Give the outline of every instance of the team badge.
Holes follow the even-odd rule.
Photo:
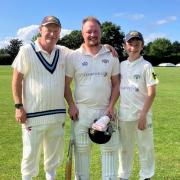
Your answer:
[[[157,78],[157,76],[153,71],[152,75],[154,80],[158,79]]]
[[[141,76],[138,74],[136,74],[132,77],[135,77],[133,78],[137,80],[140,79]]]
[[[138,36],[138,32],[134,31],[129,33],[131,34],[129,35],[134,36]]]
[[[29,133],[32,129],[32,127],[27,127],[26,129]]]
[[[85,60],[82,64],[82,66],[87,66],[88,64],[87,60],[86,62]]]
[[[149,125],[148,123],[147,128],[152,128],[152,123],[150,124]]]
[[[103,59],[102,62],[106,64],[110,62],[109,61],[108,59]]]
[[[106,71],[104,74],[104,76],[105,78],[108,74]]]

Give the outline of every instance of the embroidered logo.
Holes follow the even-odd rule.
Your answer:
[[[147,124],[147,128],[152,128],[152,124]]]
[[[88,64],[88,62],[84,61],[82,64],[82,66],[87,66]]]
[[[142,77],[138,74],[136,74],[132,77],[137,80],[141,78]]]
[[[106,72],[89,72],[87,73],[82,73],[82,75],[86,77],[93,76],[101,76],[105,77],[109,74]]]
[[[27,127],[26,129],[29,133],[32,129],[31,125],[30,127]]]
[[[103,59],[102,62],[103,63],[105,64],[109,63],[109,60],[107,59]]]
[[[154,80],[158,79],[157,78],[157,76],[153,71],[152,75]]]

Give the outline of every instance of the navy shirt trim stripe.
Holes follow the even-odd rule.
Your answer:
[[[26,114],[28,119],[29,118],[30,118],[42,116],[50,115],[64,113],[65,114],[66,113],[66,109],[56,109],[52,110],[43,111],[39,112],[29,113]]]

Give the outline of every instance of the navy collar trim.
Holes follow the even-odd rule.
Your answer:
[[[37,52],[35,48],[34,44],[31,43],[31,45],[38,58],[46,69],[52,74],[53,74],[57,66],[57,64],[59,57],[59,49],[56,49],[52,64],[48,63],[46,60],[43,56],[41,52]]]

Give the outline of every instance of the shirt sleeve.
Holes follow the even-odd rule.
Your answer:
[[[120,66],[119,59],[117,58],[113,58],[114,63],[113,64],[112,72],[112,76],[118,75],[120,72]]]
[[[72,50],[64,46],[61,46],[57,45],[57,47],[59,47],[61,52],[63,56],[63,58],[65,65],[65,73],[67,70],[67,66],[69,62],[70,57],[73,51],[74,53],[74,50]]]
[[[156,74],[155,73],[153,68],[151,64],[148,64],[146,67],[145,74],[145,78],[147,87],[150,86],[155,85],[159,83],[159,81]]]
[[[24,75],[26,75],[28,71],[29,66],[26,58],[26,50],[23,46],[21,47],[20,48],[20,49],[17,55],[12,64],[12,67],[18,71],[19,72],[23,74]]]
[[[72,52],[68,54],[66,61],[66,76],[73,78],[75,73],[74,64],[74,57],[75,53],[73,52]]]

